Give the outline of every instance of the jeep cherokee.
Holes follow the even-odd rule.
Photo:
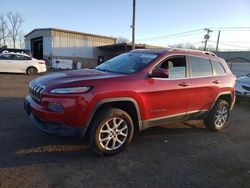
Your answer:
[[[92,149],[99,155],[112,155],[120,152],[127,146],[136,131],[140,131],[153,126],[163,125],[170,122],[194,119],[203,119],[206,127],[212,130],[218,131],[224,129],[227,125],[230,111],[233,107],[235,100],[235,78],[228,67],[224,60],[209,52],[178,49],[142,49],[125,53],[107,61],[93,69],[85,69],[59,72],[46,75],[31,81],[29,84],[29,94],[24,101],[24,107],[32,122],[42,131],[50,134],[68,136],[76,135],[81,136],[87,136]]]

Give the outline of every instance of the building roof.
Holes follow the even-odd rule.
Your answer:
[[[97,48],[104,49],[112,50],[116,48],[132,47],[132,43],[117,43],[119,44],[115,44],[100,46]],[[140,49],[157,49],[155,48],[161,49],[165,47],[160,46],[156,46],[144,44],[135,44],[135,48]]]
[[[112,39],[116,40],[118,38],[112,37],[111,37],[100,35],[87,33],[74,31],[61,29],[55,28],[35,28],[37,29],[33,29],[32,31],[25,35],[25,37],[26,37],[32,33],[36,31],[50,30],[62,32],[76,34],[84,35],[87,36],[85,35],[90,36],[99,37],[103,38]]]
[[[250,51],[223,51],[221,52],[217,52],[217,55],[221,57],[227,61],[232,61],[236,59],[242,59],[242,60],[250,62]]]

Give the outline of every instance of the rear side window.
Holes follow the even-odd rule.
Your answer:
[[[31,58],[26,56],[23,56],[23,60],[31,60]]]
[[[190,56],[190,71],[191,77],[209,76],[212,76],[213,75],[212,66],[209,60],[205,58]]]
[[[226,74],[226,72],[224,68],[222,66],[218,61],[211,60],[214,70],[215,75],[222,75]]]

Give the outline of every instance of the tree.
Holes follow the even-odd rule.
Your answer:
[[[116,42],[117,44],[122,43],[129,43],[130,42],[129,39],[122,37],[118,37]]]
[[[8,32],[7,25],[4,15],[0,15],[0,44],[3,46],[6,46],[6,41],[9,36]],[[2,44],[1,42],[2,40],[3,42]]]
[[[178,43],[180,44],[169,45],[170,47],[174,48],[178,48],[193,49],[193,50],[197,49],[193,44],[189,43]]]
[[[9,22],[9,25],[7,25],[7,28],[11,38],[13,42],[13,47],[16,48],[16,41],[22,25],[23,21],[23,20],[22,16],[18,13],[14,13],[10,11],[10,12],[7,13],[6,16]]]

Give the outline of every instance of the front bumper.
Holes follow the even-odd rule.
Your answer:
[[[34,102],[32,98],[28,97],[24,100],[24,109],[26,113],[29,117],[34,125],[40,130],[45,133],[54,135],[59,136],[65,136],[82,137],[84,136],[86,127],[73,127],[60,122],[61,121],[55,121],[45,120],[39,117],[40,112],[41,113],[46,116],[46,112],[45,111],[41,111],[38,113],[37,114],[38,110],[37,107],[34,106]],[[50,113],[52,112],[47,112]]]
[[[247,89],[244,89],[245,85],[240,84],[236,84],[236,95],[238,99],[250,99],[250,92],[249,88],[250,88],[248,85]]]

